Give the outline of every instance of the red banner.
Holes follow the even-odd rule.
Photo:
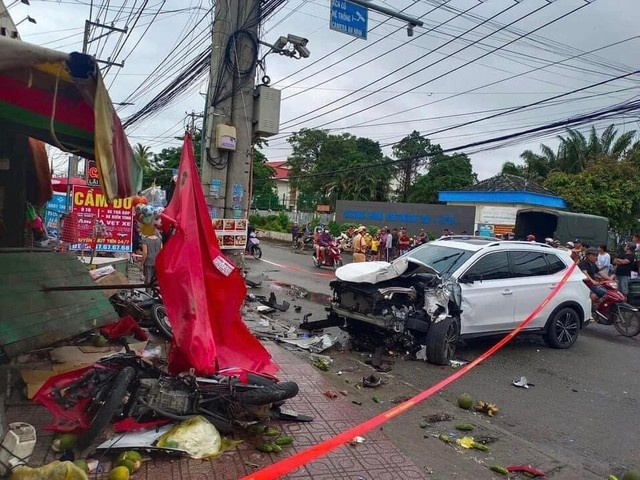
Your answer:
[[[163,229],[175,228],[174,232],[164,245],[156,261],[156,273],[174,336],[169,355],[169,369],[173,374],[193,369],[200,375],[212,374],[229,367],[237,367],[246,370],[271,374],[277,372],[277,367],[271,360],[270,354],[250,332],[241,317],[240,311],[246,295],[246,287],[240,270],[222,254],[209,214],[195,162],[191,137],[186,134],[184,142],[176,186],[171,201],[162,214]]]
[[[77,217],[78,221],[77,238],[73,242],[70,248],[76,250],[93,248],[95,243],[96,251],[109,252],[128,252],[132,251],[133,215],[131,198],[115,200],[109,205],[101,188],[73,185],[72,211]]]

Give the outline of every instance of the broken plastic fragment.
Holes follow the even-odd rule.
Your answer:
[[[523,376],[518,380],[514,380],[513,383],[514,386],[523,388],[527,389],[531,386],[533,386],[533,384],[529,384],[527,378]]]
[[[364,443],[365,442],[365,438],[361,436],[355,436],[350,442],[351,445],[355,445]]]

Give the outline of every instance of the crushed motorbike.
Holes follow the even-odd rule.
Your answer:
[[[72,410],[81,407],[80,416],[85,420],[86,428],[78,437],[78,446],[82,449],[87,448],[106,428],[113,420],[128,420],[138,424],[161,421],[183,421],[195,415],[203,415],[223,434],[231,433],[236,427],[244,427],[273,417],[293,421],[312,421],[313,418],[282,407],[285,401],[296,396],[298,392],[298,385],[294,382],[279,382],[275,377],[249,372],[239,369],[227,369],[208,377],[199,377],[188,371],[178,375],[170,375],[147,359],[136,355],[127,348],[127,352],[103,358],[79,378],[64,385],[54,385],[48,395],[58,409]]]
[[[314,265],[315,267],[320,268],[324,266],[329,267],[336,269],[342,266],[343,262],[341,257],[341,253],[339,244],[334,240],[332,240],[327,247],[324,248],[324,253],[321,253],[321,258],[317,258],[317,254],[315,248],[312,256]]]
[[[162,298],[158,285],[153,285],[148,291],[133,289],[124,289],[120,290],[110,297],[110,302],[116,312],[120,317],[131,316],[140,326],[150,328],[155,328],[169,339],[173,338],[173,333]]]
[[[625,295],[617,289],[617,282],[606,281],[599,284],[606,290],[604,295],[594,307],[592,312],[597,323],[605,325],[613,325],[618,332],[623,336],[632,337],[637,336],[640,332],[640,312],[638,308],[625,302]],[[583,281],[590,287],[594,284],[588,278]]]

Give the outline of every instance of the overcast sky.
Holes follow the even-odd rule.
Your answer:
[[[275,55],[267,56],[267,71],[274,87],[282,89],[281,134],[271,139],[265,152],[270,160],[285,160],[289,152],[285,134],[302,128],[323,127],[368,137],[385,144],[393,143],[415,129],[446,149],[582,114],[635,98],[640,94],[640,75],[632,76],[563,98],[563,102],[543,108],[527,109],[471,125],[432,133],[468,121],[494,114],[496,110],[528,104],[583,87],[638,69],[637,60],[640,56],[639,24],[640,16],[639,0],[557,0],[551,3],[546,0],[448,0],[373,0],[422,19],[426,24],[408,38],[404,23],[370,12],[368,40],[357,40],[329,29],[330,0],[289,0],[263,27],[263,41],[274,42],[279,35],[295,34],[309,39],[310,59],[295,60]],[[118,107],[123,120],[143,106],[209,43],[210,0],[148,0],[135,25],[143,0],[94,0],[93,17],[131,30],[128,36],[116,33],[90,44],[89,52],[125,64],[124,68],[112,67],[105,76],[113,102],[134,102],[134,106]],[[30,0],[31,6],[17,5],[9,9],[16,23],[30,14],[38,23],[22,22],[18,29],[25,41],[69,52],[81,51],[85,18],[89,18],[91,0]],[[127,130],[131,143],[144,143],[158,153],[163,147],[180,145],[176,138],[184,129],[186,112],[202,112],[208,79],[204,79],[159,114]],[[527,148],[537,150],[540,141],[556,146],[554,135],[547,138],[471,154],[474,169],[481,179],[496,174],[505,160],[518,162],[520,153]],[[474,7],[469,13],[486,19],[499,13],[495,20],[504,25],[529,16],[483,40],[481,45],[463,48],[500,28],[489,23],[465,33],[478,24],[453,12]],[[467,93],[463,92],[626,39],[625,43]],[[581,9],[467,66],[463,65],[583,5]],[[620,131],[638,128],[638,115],[615,120]],[[342,46],[337,52],[317,61]],[[611,121],[597,125],[600,129]]]

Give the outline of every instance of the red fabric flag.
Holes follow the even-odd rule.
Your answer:
[[[191,137],[187,134],[184,141],[176,186],[172,199],[162,215],[163,228],[174,226],[176,230],[165,244],[156,260],[156,273],[174,336],[169,354],[169,371],[174,374],[194,368],[197,374],[204,375],[216,373],[223,368],[236,367],[260,373],[273,374],[278,370],[266,349],[250,332],[241,317],[241,309],[246,293],[246,287],[239,269],[222,254],[209,214],[197,171]]]

